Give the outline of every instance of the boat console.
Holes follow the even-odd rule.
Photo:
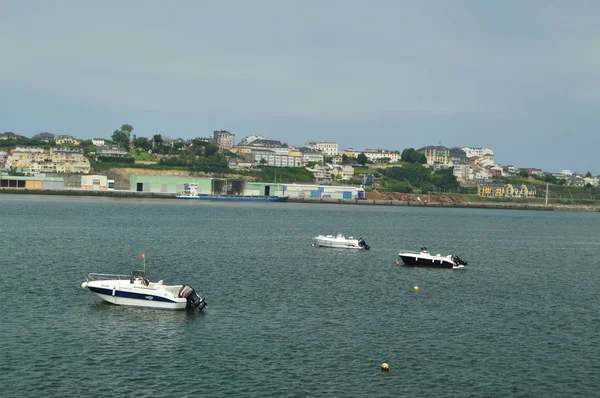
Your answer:
[[[145,271],[141,271],[137,270],[139,271],[132,271],[130,282],[132,284],[135,286],[139,286],[148,287],[149,285],[149,281],[146,277]]]

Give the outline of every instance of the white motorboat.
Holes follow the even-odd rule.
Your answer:
[[[351,236],[346,238],[343,234],[339,233],[335,236],[331,235],[319,235],[313,238],[314,241],[313,246],[325,247],[334,248],[355,249],[360,250],[369,250],[370,248],[362,238],[355,238]]]
[[[191,310],[195,309],[202,310],[208,303],[191,287],[187,285],[169,285],[163,284],[163,280],[156,282],[151,282],[147,279],[144,266],[144,270],[134,271],[129,275],[106,274],[90,273],[81,286],[90,290],[103,300],[113,304],[127,306],[168,310]]]
[[[467,265],[467,261],[463,260],[459,257],[454,255],[450,255],[442,256],[441,254],[431,255],[426,247],[422,247],[420,252],[408,251],[403,251],[399,253],[397,264],[401,261],[406,265],[411,266],[423,266],[443,268],[451,268],[455,269],[462,268]]]

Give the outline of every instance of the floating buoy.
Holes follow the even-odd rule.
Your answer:
[[[85,289],[86,288],[88,287],[88,283],[87,282],[83,282],[81,285],[81,287]]]
[[[389,370],[389,366],[388,363],[383,363],[381,366],[381,370],[383,371],[387,371]]]
[[[398,261],[396,261],[396,265],[399,265],[401,263]]]
[[[420,290],[419,289],[419,286],[414,286],[413,290],[414,289],[416,291]]]

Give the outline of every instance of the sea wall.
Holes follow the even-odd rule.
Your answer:
[[[351,200],[319,198],[289,198],[287,203],[310,203],[333,204],[355,205],[360,206],[370,205],[389,206],[406,206],[436,208],[456,208],[489,209],[529,210],[550,211],[600,212],[600,206],[585,205],[551,204],[547,205],[543,204],[537,204],[502,202],[501,203],[489,202],[454,202],[450,203],[442,202],[429,202],[390,200],[355,199]],[[1,188],[0,194],[26,194],[49,195],[82,196],[117,197],[122,198],[147,198],[176,199],[175,195],[171,193],[139,192],[126,190],[99,190],[67,189],[45,190]]]
[[[559,211],[572,211],[595,212],[600,212],[600,206],[575,205],[553,204],[546,205],[540,204],[517,203],[503,202],[499,203],[489,202],[456,202],[452,203],[436,202],[403,201],[395,200],[372,200],[368,199],[364,200],[357,199],[351,200],[327,199],[295,198],[289,198],[288,202],[305,203],[342,204],[365,205],[403,206],[437,208],[461,208],[484,209],[501,209],[524,210]]]

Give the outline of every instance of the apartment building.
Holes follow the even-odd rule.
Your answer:
[[[309,142],[304,146],[312,150],[322,152],[325,156],[330,157],[339,155],[339,144],[335,142],[325,141],[319,142]]]
[[[223,130],[213,131],[213,137],[215,141],[217,146],[222,150],[230,150],[233,148],[235,140],[235,135],[229,131]]]
[[[424,154],[427,160],[427,163],[431,165],[435,163],[442,163],[444,164],[449,162],[450,150],[443,146],[440,145],[436,146],[430,146],[422,147],[416,151]]]
[[[382,149],[366,149],[362,152],[367,158],[369,160],[375,163],[380,163],[385,159],[389,159],[388,162],[393,163],[400,161],[401,155],[399,151],[393,151]]]

